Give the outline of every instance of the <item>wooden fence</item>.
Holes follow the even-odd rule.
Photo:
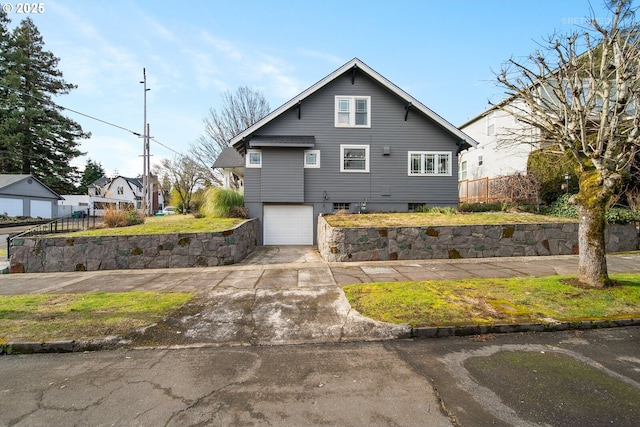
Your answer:
[[[459,203],[487,203],[525,201],[536,202],[538,197],[538,191],[536,182],[524,175],[517,174],[513,175],[492,178],[483,178],[459,181]]]

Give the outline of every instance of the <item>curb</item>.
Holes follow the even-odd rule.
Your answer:
[[[26,354],[47,353],[66,353],[91,351],[114,350],[130,343],[118,336],[112,336],[99,339],[89,340],[67,340],[40,342],[28,342],[10,341],[0,345],[0,355]]]
[[[515,333],[532,332],[553,332],[569,330],[581,330],[598,329],[633,326],[640,326],[640,318],[633,318],[629,319],[624,319],[593,321],[561,322],[543,323],[507,324],[487,325],[451,326],[427,327],[411,328],[411,338],[440,338],[458,336],[465,336],[489,334]]]
[[[640,318],[611,320],[567,322],[539,323],[483,325],[426,327],[412,328],[409,336],[398,337],[398,339],[411,338],[421,339],[428,338],[442,338],[458,336],[476,336],[489,334],[555,332],[569,330],[584,330],[636,326],[640,326]],[[0,355],[32,354],[41,353],[64,353],[113,350],[129,345],[130,341],[118,336],[112,336],[93,340],[68,340],[41,342],[25,342],[11,341],[0,345]]]

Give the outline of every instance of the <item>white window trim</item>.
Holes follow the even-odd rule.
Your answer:
[[[354,145],[340,144],[340,172],[353,173],[369,173],[370,167],[370,158],[369,153],[370,155],[369,145]],[[344,167],[344,161],[345,159],[344,154],[347,149],[365,149],[365,169],[360,170],[346,169]]]
[[[320,168],[320,150],[304,150],[304,168]],[[307,154],[315,154],[317,160],[316,164],[307,164],[306,159],[307,161]]]
[[[452,171],[453,153],[445,151],[408,151],[408,176],[452,176]],[[447,172],[443,173],[435,172],[437,173],[412,173],[412,155],[434,155],[438,156],[443,155],[448,155],[449,159],[448,164],[448,168]],[[436,157],[436,164],[440,163]]]
[[[371,106],[371,96],[343,96],[335,95],[334,116],[334,123],[335,127],[348,128],[371,128],[371,121],[372,117]],[[356,100],[367,100],[367,125],[355,125],[356,117]],[[339,100],[349,100],[349,123],[345,124],[339,123]]]
[[[258,149],[248,149],[246,153],[245,160],[246,160],[245,165],[246,168],[261,168],[262,166],[262,151]],[[260,163],[258,164],[251,164],[250,161],[250,154],[259,154],[260,156]]]

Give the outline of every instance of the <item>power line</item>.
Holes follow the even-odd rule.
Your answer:
[[[138,137],[144,137],[139,133],[119,125],[78,111],[55,103],[49,100],[45,100],[36,96],[8,86],[1,84],[0,83],[0,87],[10,90],[25,96],[28,96],[46,104],[50,104],[63,110],[66,110],[85,117],[119,129],[130,133]],[[150,137],[149,139],[172,152],[179,155],[183,155],[170,147],[160,142],[156,138]]]

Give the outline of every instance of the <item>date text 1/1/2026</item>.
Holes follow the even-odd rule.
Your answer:
[[[12,4],[8,3],[4,3],[0,5],[4,12],[8,14],[10,13],[21,14],[41,14],[45,12],[45,3],[18,3]]]

